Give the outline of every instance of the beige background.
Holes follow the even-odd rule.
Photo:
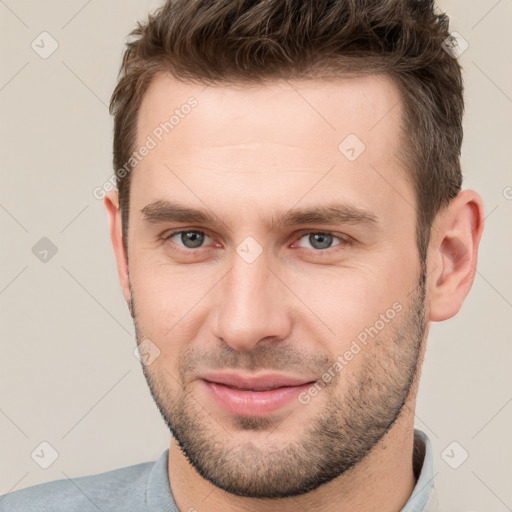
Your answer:
[[[0,361],[0,494],[46,481],[96,473],[157,458],[168,445],[169,434],[151,398],[137,359],[132,355],[135,344],[132,324],[118,285],[103,204],[91,192],[111,175],[112,121],[106,108],[115,83],[124,39],[135,23],[159,3],[146,0],[0,0],[1,67],[0,72],[1,143],[0,236],[0,303],[2,338]],[[458,317],[432,326],[417,410],[417,426],[429,435],[435,452],[435,481],[444,511],[504,512],[512,509],[512,380],[511,373],[512,351],[512,174],[511,169],[512,73],[510,68],[512,0],[445,0],[439,5],[451,15],[451,30],[460,33],[470,46],[460,58],[464,68],[467,107],[463,161],[466,188],[476,188],[483,196],[487,217],[477,276],[471,293]],[[58,452],[58,457],[48,469],[42,469],[30,455],[45,440]],[[30,45],[45,30],[58,42],[58,49],[44,60]],[[50,238],[58,252],[43,263],[31,250],[42,237]],[[455,440],[459,445],[448,449],[452,465],[466,450],[470,456],[457,470],[450,467],[441,453]]]

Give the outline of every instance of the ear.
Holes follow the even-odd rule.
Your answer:
[[[440,211],[435,220],[429,252],[429,318],[433,321],[441,321],[452,317],[457,314],[472,285],[476,271],[478,247],[482,234],[484,222],[484,215],[482,198],[474,191],[470,190],[459,191],[459,193],[448,205]]]
[[[110,222],[110,235],[115,255],[120,283],[125,300],[127,301],[130,312],[132,312],[131,303],[131,296],[129,282],[128,264],[123,242],[122,227],[122,222],[121,211],[119,207],[118,195],[118,191],[110,191],[105,196],[104,203],[107,210]]]

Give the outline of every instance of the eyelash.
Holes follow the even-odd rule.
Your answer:
[[[305,235],[314,234],[330,235],[338,239],[340,243],[324,249],[317,249],[298,246],[299,248],[311,251],[317,255],[321,255],[337,248],[341,248],[347,246],[352,246],[354,241],[350,236],[330,231],[319,231],[305,230],[296,234],[295,239],[297,241],[303,238]],[[200,233],[209,237],[214,238],[205,231],[197,229],[179,229],[181,230],[176,230],[169,233],[165,233],[159,238],[165,243],[175,236],[180,234],[189,232]],[[178,248],[177,250],[187,253],[197,252],[208,249],[208,247],[187,248],[178,244],[174,244]]]

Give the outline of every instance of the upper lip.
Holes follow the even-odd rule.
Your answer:
[[[307,379],[279,374],[243,375],[237,373],[227,372],[214,372],[201,375],[201,379],[211,382],[241,389],[252,390],[256,391],[274,389],[282,387],[302,385],[316,381],[314,379]]]

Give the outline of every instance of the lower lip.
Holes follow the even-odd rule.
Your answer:
[[[279,409],[296,398],[302,392],[309,388],[312,384],[311,382],[302,385],[282,387],[270,390],[261,391],[243,390],[204,380],[202,380],[209,392],[220,406],[227,411],[234,414],[250,416],[259,416],[268,414]]]

